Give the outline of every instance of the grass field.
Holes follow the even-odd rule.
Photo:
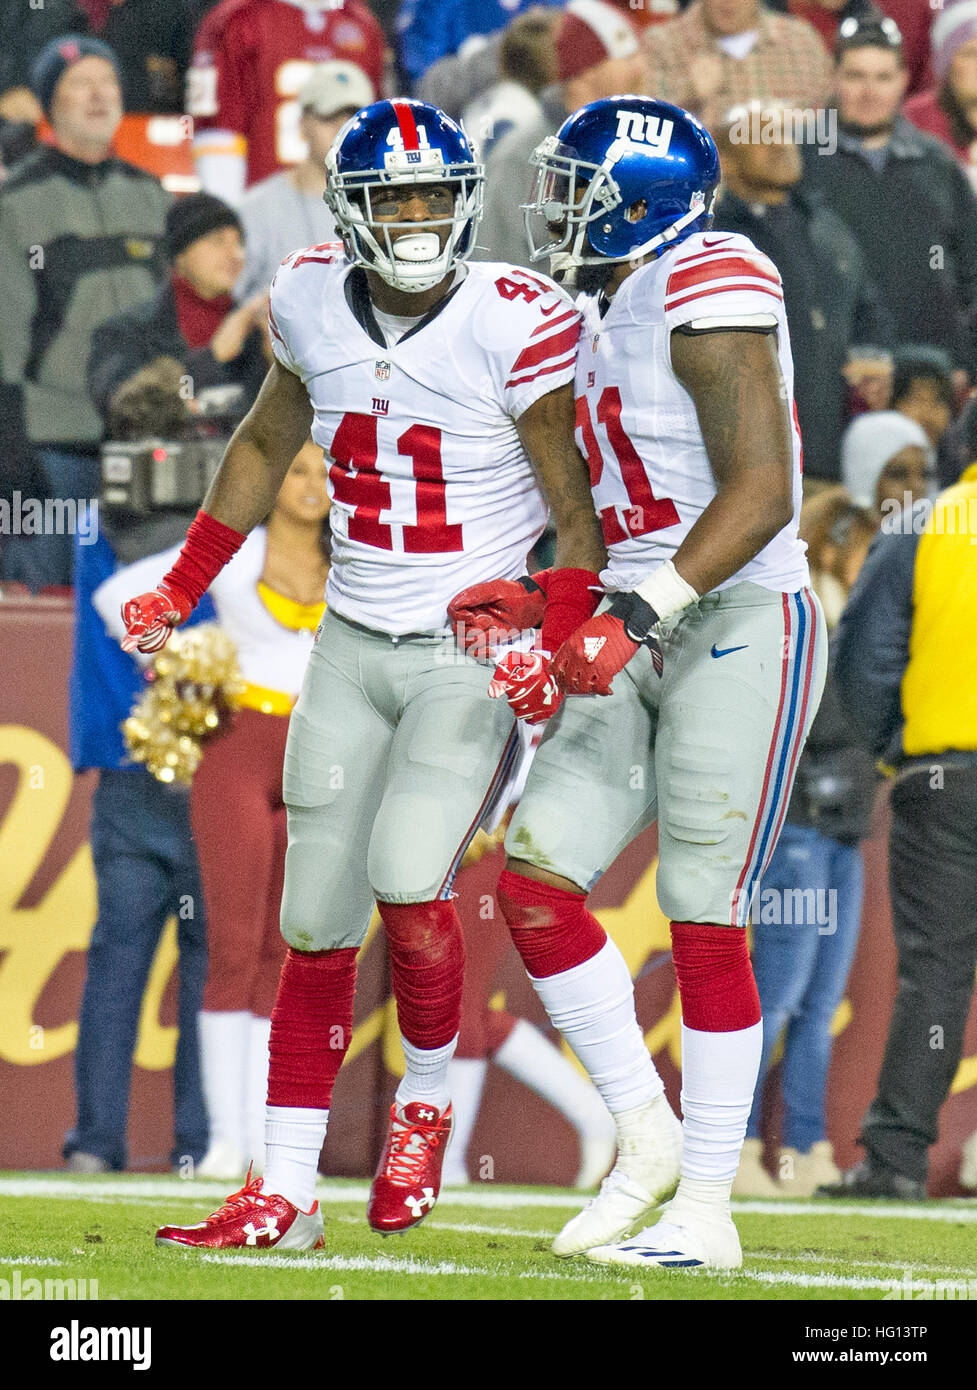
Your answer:
[[[364,1221],[365,1183],[322,1181],[318,1194],[325,1216],[326,1251],[311,1253],[197,1255],[155,1247],[152,1234],[159,1223],[201,1221],[227,1194],[227,1184],[144,1176],[76,1177],[63,1174],[0,1174],[0,1280],[68,1280],[97,1280],[98,1300],[392,1300],[853,1300],[977,1298],[977,1201],[918,1204],[738,1202],[734,1208],[744,1250],[744,1268],[735,1274],[677,1271],[608,1271],[580,1260],[558,1261],[548,1252],[552,1236],[583,1202],[578,1194],[558,1190],[477,1186],[446,1191],[431,1216],[409,1233],[384,1239],[372,1233]]]

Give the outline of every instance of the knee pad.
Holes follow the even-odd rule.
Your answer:
[[[732,1032],[748,1028],[761,1021],[761,1011],[744,929],[717,925],[672,921],[671,926],[673,960],[680,996],[683,1022],[688,1028],[704,1032]]]

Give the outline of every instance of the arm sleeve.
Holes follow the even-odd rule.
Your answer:
[[[912,611],[912,593],[915,558],[919,538],[911,526],[905,531],[882,533],[875,539],[839,623],[834,672],[842,705],[855,733],[878,758],[884,755],[898,737],[903,722],[900,695],[902,681],[908,661]]]

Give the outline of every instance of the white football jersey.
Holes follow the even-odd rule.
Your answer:
[[[593,492],[610,558],[601,578],[610,590],[631,590],[660,562],[670,559],[717,491],[692,398],[672,370],[669,335],[678,326],[705,319],[715,326],[744,326],[775,317],[780,365],[789,401],[793,402],[793,368],[781,280],[775,265],[742,234],[696,233],[626,278],[601,319],[596,298],[580,297],[584,320],[578,353],[575,388],[577,441],[589,464]],[[793,406],[793,520],[719,589],[747,580],[774,590],[793,592],[809,584],[805,544],[797,537],[801,494],[801,438]]]
[[[525,574],[527,554],[544,529],[548,510],[514,423],[540,396],[572,380],[581,317],[565,293],[549,280],[506,264],[479,262],[460,268],[460,280],[442,309],[392,346],[381,346],[362,325],[346,297],[358,283],[361,297],[366,288],[337,245],[294,252],[281,266],[271,287],[270,324],[275,357],[305,383],[314,409],[312,436],[327,455],[333,551],[326,596],[330,610],[375,630],[396,634],[447,630],[447,603],[458,591],[479,581]]]

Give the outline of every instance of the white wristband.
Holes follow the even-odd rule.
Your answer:
[[[654,609],[660,619],[665,619],[692,603],[697,601],[700,596],[678,573],[671,560],[667,560],[654,570],[650,576],[635,588],[635,592]]]

